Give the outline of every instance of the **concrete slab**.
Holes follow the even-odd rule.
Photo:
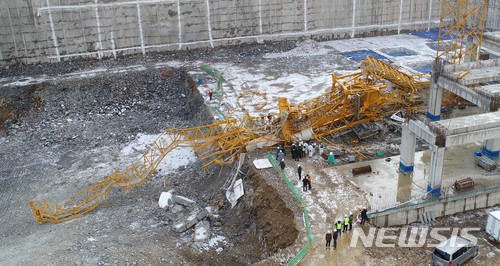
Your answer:
[[[253,161],[254,166],[258,169],[262,169],[269,168],[273,167],[273,166],[270,161],[266,158],[267,159],[258,159]]]
[[[478,69],[471,69],[466,71],[469,72],[462,77],[463,78],[458,78],[463,71],[459,71],[455,72],[447,73],[445,75],[451,78],[457,78],[456,82],[460,84],[465,85],[479,84],[484,82],[488,82],[498,80],[500,80],[500,66],[492,66],[494,67],[489,67]]]
[[[415,153],[415,171],[405,175],[399,172],[399,156],[390,157],[389,163],[385,158],[380,159],[338,166],[336,168],[343,177],[351,181],[363,191],[365,192],[373,210],[382,209],[396,205],[397,202],[401,203],[407,201],[410,203],[416,203],[426,201],[427,188],[431,151],[424,151]],[[470,192],[468,191],[462,192],[454,191],[451,187],[455,181],[467,177],[472,177],[475,183],[475,190],[483,189],[500,184],[500,174],[490,176],[485,174],[485,170],[479,167],[474,164],[473,155],[474,151],[481,150],[482,145],[479,141],[474,143],[446,148],[443,166],[442,188],[448,196]],[[352,173],[352,168],[365,166],[370,165],[373,172],[354,176]],[[436,217],[443,215],[443,206],[432,208]],[[411,214],[408,220],[415,220],[416,214]],[[486,198],[484,198],[482,205],[486,206]]]
[[[244,195],[244,189],[242,181],[242,179],[239,179],[235,181],[235,182],[233,190],[228,189],[226,192],[226,197],[231,204],[232,208],[235,206],[239,198]]]
[[[429,126],[436,135],[445,138],[445,146],[447,147],[464,144],[477,141],[483,141],[496,138],[500,135],[500,112],[491,112],[489,113],[480,114],[472,116],[459,117],[445,120],[431,122]]]
[[[192,200],[182,196],[176,195],[175,195],[171,197],[175,203],[180,204],[187,207],[192,207],[197,204],[196,203],[196,202]]]
[[[210,240],[210,223],[207,221],[201,221],[195,225],[195,231],[194,240],[198,242],[203,242],[208,240],[209,238]]]

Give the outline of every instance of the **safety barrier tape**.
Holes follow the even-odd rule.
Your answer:
[[[309,242],[307,244],[287,265],[288,266],[296,265],[303,257],[313,246],[313,238],[311,232],[309,220],[305,203],[302,198],[300,194],[297,191],[294,186],[287,177],[281,170],[277,163],[272,156],[271,153],[268,153],[268,158],[275,168],[284,179],[291,189],[295,195],[299,200],[302,204],[302,208],[304,215]]]

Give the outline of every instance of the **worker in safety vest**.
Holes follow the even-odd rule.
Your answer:
[[[344,226],[343,231],[346,232],[347,232],[349,223],[349,218],[346,216],[345,215],[344,222]]]
[[[302,157],[305,157],[307,154],[309,144],[306,142],[303,144]]]
[[[337,231],[339,235],[340,236],[341,236],[342,228],[342,224],[340,220],[339,220],[336,225],[337,227]]]
[[[332,153],[334,152],[330,152],[330,155],[328,157],[328,161],[333,164],[334,164],[336,163],[334,154]]]

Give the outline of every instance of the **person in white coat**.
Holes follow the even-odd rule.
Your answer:
[[[310,144],[308,147],[308,149],[309,157],[312,158],[314,154],[315,150],[315,146],[314,144]]]

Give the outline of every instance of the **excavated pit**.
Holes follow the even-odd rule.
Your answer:
[[[41,261],[57,264],[149,264],[244,265],[257,262],[294,243],[298,233],[295,226],[293,213],[269,184],[254,171],[244,182],[248,192],[235,208],[231,208],[221,189],[229,173],[228,167],[212,165],[202,170],[200,159],[170,171],[157,171],[145,185],[128,191],[113,188],[105,202],[94,210],[70,222],[37,224],[28,204],[30,200],[46,200],[54,204],[63,202],[79,191],[93,184],[93,176],[97,181],[112,173],[113,169],[123,167],[119,152],[128,144],[144,134],[160,134],[164,129],[194,127],[213,123],[213,117],[196,87],[196,83],[184,68],[176,68],[161,76],[158,69],[99,75],[74,79],[60,79],[34,85],[3,88],[0,92],[2,103],[0,140],[2,163],[0,167],[0,185],[3,199],[0,204],[0,210],[6,218],[0,232],[4,244],[0,256],[6,264],[35,264]],[[160,209],[157,203],[160,192],[171,190],[197,202],[200,207],[212,206],[218,201],[220,217],[210,220],[212,235],[223,239],[214,245],[193,241],[193,228],[181,233],[174,232],[166,217],[167,210]]]

